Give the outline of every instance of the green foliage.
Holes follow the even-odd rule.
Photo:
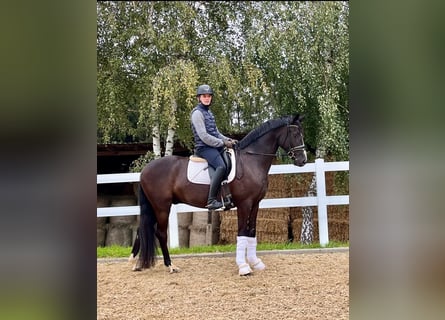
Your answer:
[[[97,2],[97,112],[98,116],[97,137],[100,143],[122,142],[130,136],[136,141],[147,142],[159,131],[159,139],[166,141],[168,129],[175,139],[191,150],[192,144],[189,115],[196,102],[195,91],[198,84],[207,83],[215,89],[213,108],[220,130],[224,133],[246,133],[269,118],[296,113],[305,113],[305,140],[323,156],[329,154],[337,160],[347,160],[349,151],[349,110],[348,97],[349,75],[349,2],[273,2],[182,1],[170,2],[151,1],[147,2]]]
[[[144,167],[151,161],[155,159],[155,156],[153,152],[152,151],[148,151],[146,154],[141,156],[132,162],[130,165],[129,171],[132,172],[137,172],[135,173],[141,172]]]

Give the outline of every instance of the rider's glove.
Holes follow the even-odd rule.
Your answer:
[[[224,146],[226,146],[228,148],[232,148],[235,143],[236,142],[230,139],[229,140],[225,140],[224,142]]]

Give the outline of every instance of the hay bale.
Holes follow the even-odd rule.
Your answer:
[[[190,230],[189,245],[190,247],[197,246],[206,245],[207,225],[208,224],[195,225],[191,224],[189,228]]]
[[[306,196],[313,176],[313,173],[303,173],[299,174],[294,174],[289,176],[288,179],[288,186],[289,192],[287,196],[290,197],[302,197]]]
[[[343,221],[349,221],[349,205],[336,205],[334,206],[328,206],[328,219],[335,219]]]
[[[220,229],[219,244],[236,244],[236,239],[238,231],[237,212],[236,210],[230,210],[228,211],[224,211],[220,213]]]
[[[349,241],[349,221],[340,220],[336,219],[328,219],[328,233],[330,241]],[[298,218],[291,221],[292,234],[295,242],[301,241],[300,240],[302,224],[302,218]],[[318,219],[314,217],[314,242],[319,242],[319,234]]]
[[[298,218],[302,216],[302,211],[301,207],[292,207],[290,208],[289,209],[289,218],[290,222],[291,222]]]
[[[333,241],[348,241],[349,239],[349,223],[350,222],[342,220],[332,219],[328,221],[328,225],[329,239]]]
[[[266,193],[265,198],[276,198],[287,197],[289,186],[288,188],[287,176],[282,174],[277,174],[273,175],[268,176],[268,189]]]
[[[209,245],[213,244],[218,243],[219,223],[219,213],[215,211],[207,212],[209,211],[201,211],[199,212],[193,212],[193,218],[192,225],[189,226],[190,234],[189,245],[190,247],[202,245]]]
[[[106,246],[117,245],[123,246],[127,247],[132,245],[133,235],[133,231],[129,225],[125,224],[108,224],[109,227],[106,238],[106,243],[105,241]]]
[[[193,217],[193,213],[191,212],[185,212],[181,213],[178,213],[178,229],[179,247],[189,247],[190,245],[190,230],[189,228],[192,223]]]
[[[178,222],[178,226],[183,227],[188,227],[191,223],[192,225],[193,217],[193,212],[181,212],[177,214]]]
[[[279,243],[288,241],[289,215],[289,208],[279,208],[275,209],[260,209],[258,212],[256,227],[256,233],[258,242]],[[220,236],[219,243],[224,244],[236,244],[236,239],[238,232],[238,223],[236,211],[221,212]]]
[[[125,196],[121,196],[123,197],[114,197],[111,201],[111,207],[129,206],[133,206],[137,205],[137,200],[133,197]],[[130,215],[128,216],[116,216],[110,217],[110,223],[113,224],[131,224],[136,220],[136,216],[134,215]]]
[[[210,230],[211,234],[207,236],[209,237],[210,235],[210,244],[216,244],[219,242],[220,226],[220,211],[212,211],[211,215],[211,219]]]
[[[209,217],[209,213],[206,211],[201,211],[197,212],[193,212],[192,224],[195,226],[199,226],[206,225],[208,222]]]
[[[111,199],[109,197],[103,196],[97,196],[97,206],[98,208],[103,207],[109,207],[111,202]]]
[[[280,243],[288,241],[289,215],[289,208],[277,208],[275,209],[259,209],[258,214],[256,228],[256,233],[258,242],[271,243]]]
[[[111,200],[109,197],[99,196],[97,198],[97,208],[109,207],[111,202]],[[97,217],[97,228],[105,228],[106,225],[109,221],[109,217]]]
[[[98,227],[97,230],[96,238],[97,240],[97,247],[103,247],[105,246],[106,234],[107,232],[106,227]]]

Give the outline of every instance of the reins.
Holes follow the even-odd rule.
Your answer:
[[[250,151],[246,151],[245,153],[253,155],[257,155],[270,156],[274,156],[274,157],[278,155],[276,153],[272,154],[262,153]]]

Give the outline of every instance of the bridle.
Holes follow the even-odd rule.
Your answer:
[[[287,153],[289,157],[293,160],[296,160],[297,155],[296,157],[295,153],[298,151],[301,151],[305,149],[304,141],[302,144],[297,146],[291,147]],[[299,127],[295,125],[288,125],[287,128],[288,128],[287,133],[286,140],[287,140],[289,135],[290,129],[290,127]]]
[[[287,154],[292,160],[296,160],[296,155],[294,154],[298,151],[304,150],[305,148],[304,141],[302,145],[291,147],[287,153]],[[246,153],[255,155],[272,156],[277,156],[276,154],[258,153],[260,152],[247,151]],[[285,141],[289,138],[290,128],[293,127],[299,127],[296,125],[289,125],[291,124],[287,125],[287,132]]]

